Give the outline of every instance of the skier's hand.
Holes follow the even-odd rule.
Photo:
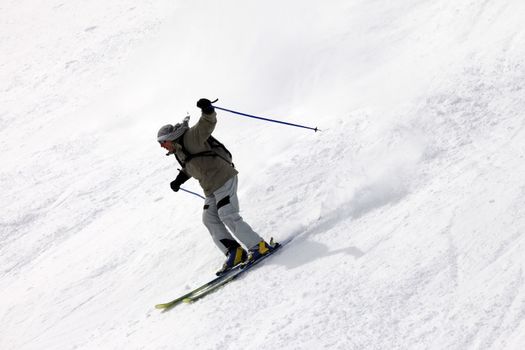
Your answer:
[[[181,170],[175,180],[170,183],[170,186],[173,191],[176,192],[180,189],[180,186],[190,178],[187,174],[182,171]]]
[[[196,103],[197,107],[201,109],[204,114],[210,114],[214,112],[214,106],[213,108],[212,103],[209,99],[203,98],[202,98]]]

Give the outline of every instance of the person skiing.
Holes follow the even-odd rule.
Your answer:
[[[171,189],[175,192],[179,191],[181,185],[192,177],[198,180],[205,194],[204,208],[202,218],[204,224],[218,248],[226,255],[226,261],[216,275],[221,275],[239,264],[250,261],[254,261],[271,251],[273,247],[269,244],[245,222],[239,213],[239,202],[237,194],[238,178],[238,172],[231,161],[231,155],[222,144],[211,136],[215,128],[217,121],[215,109],[210,100],[203,98],[196,103],[202,112],[199,121],[192,127],[188,127],[189,117],[185,118],[183,122],[175,125],[168,124],[161,127],[158,132],[157,139],[161,146],[168,151],[168,155],[174,154],[182,167],[177,177],[170,184]],[[249,253],[241,246],[239,242],[247,248]]]

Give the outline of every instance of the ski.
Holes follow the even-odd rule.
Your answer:
[[[185,294],[171,301],[164,303],[155,305],[155,309],[161,309],[166,311],[172,308],[181,303],[185,299],[190,297],[197,293],[202,291],[216,283],[220,282],[221,280],[227,278],[231,274],[240,268],[240,266],[237,266],[225,273],[204,284],[197,288],[192,290]]]
[[[281,243],[273,244],[273,239],[269,242],[275,247],[270,252],[255,261],[245,264],[238,265],[232,269],[208,282],[169,302],[155,305],[155,308],[167,311],[180,304],[181,303],[191,303],[209,294],[240,276],[241,275],[273,254],[283,246],[291,241],[291,238],[290,238]]]
[[[194,293],[182,298],[182,302],[187,303],[192,303],[217,290],[221,287],[232,281],[251,269],[251,268],[255,266],[272,255],[291,240],[290,238],[282,243],[275,244],[274,249],[270,252],[258,259],[239,268],[232,271],[221,279],[216,281],[215,283],[211,284],[204,288],[200,289]]]

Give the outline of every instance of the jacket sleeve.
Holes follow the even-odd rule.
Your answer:
[[[215,111],[210,114],[204,114],[203,112],[199,120],[191,129],[191,135],[193,139],[192,141],[198,143],[196,144],[202,145],[211,135],[215,128],[217,122],[216,113]]]
[[[181,179],[184,179],[182,183],[183,183],[192,178],[192,176],[186,172],[184,168],[181,168],[177,177],[181,176]]]
[[[183,169],[181,169],[175,180],[176,181],[178,181],[180,185],[183,184],[191,178],[191,176]]]

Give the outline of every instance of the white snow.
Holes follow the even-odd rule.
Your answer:
[[[517,0],[480,1],[460,0],[209,1],[127,0],[56,1],[4,0],[0,5],[0,149],[1,153],[0,276],[0,349],[490,349],[525,349],[525,87],[525,2]],[[199,97],[219,98],[218,106],[321,128],[321,133],[257,121],[221,112],[215,135],[229,147],[240,172],[240,197],[243,216],[264,238],[293,239],[293,243],[246,276],[192,305],[183,304],[164,314],[153,308],[209,280],[224,260],[201,223],[202,199],[168,188],[178,165],[156,142],[156,132],[163,124],[179,122],[189,112],[194,123],[200,114],[194,103]],[[198,183],[190,181],[185,188],[199,192]]]

